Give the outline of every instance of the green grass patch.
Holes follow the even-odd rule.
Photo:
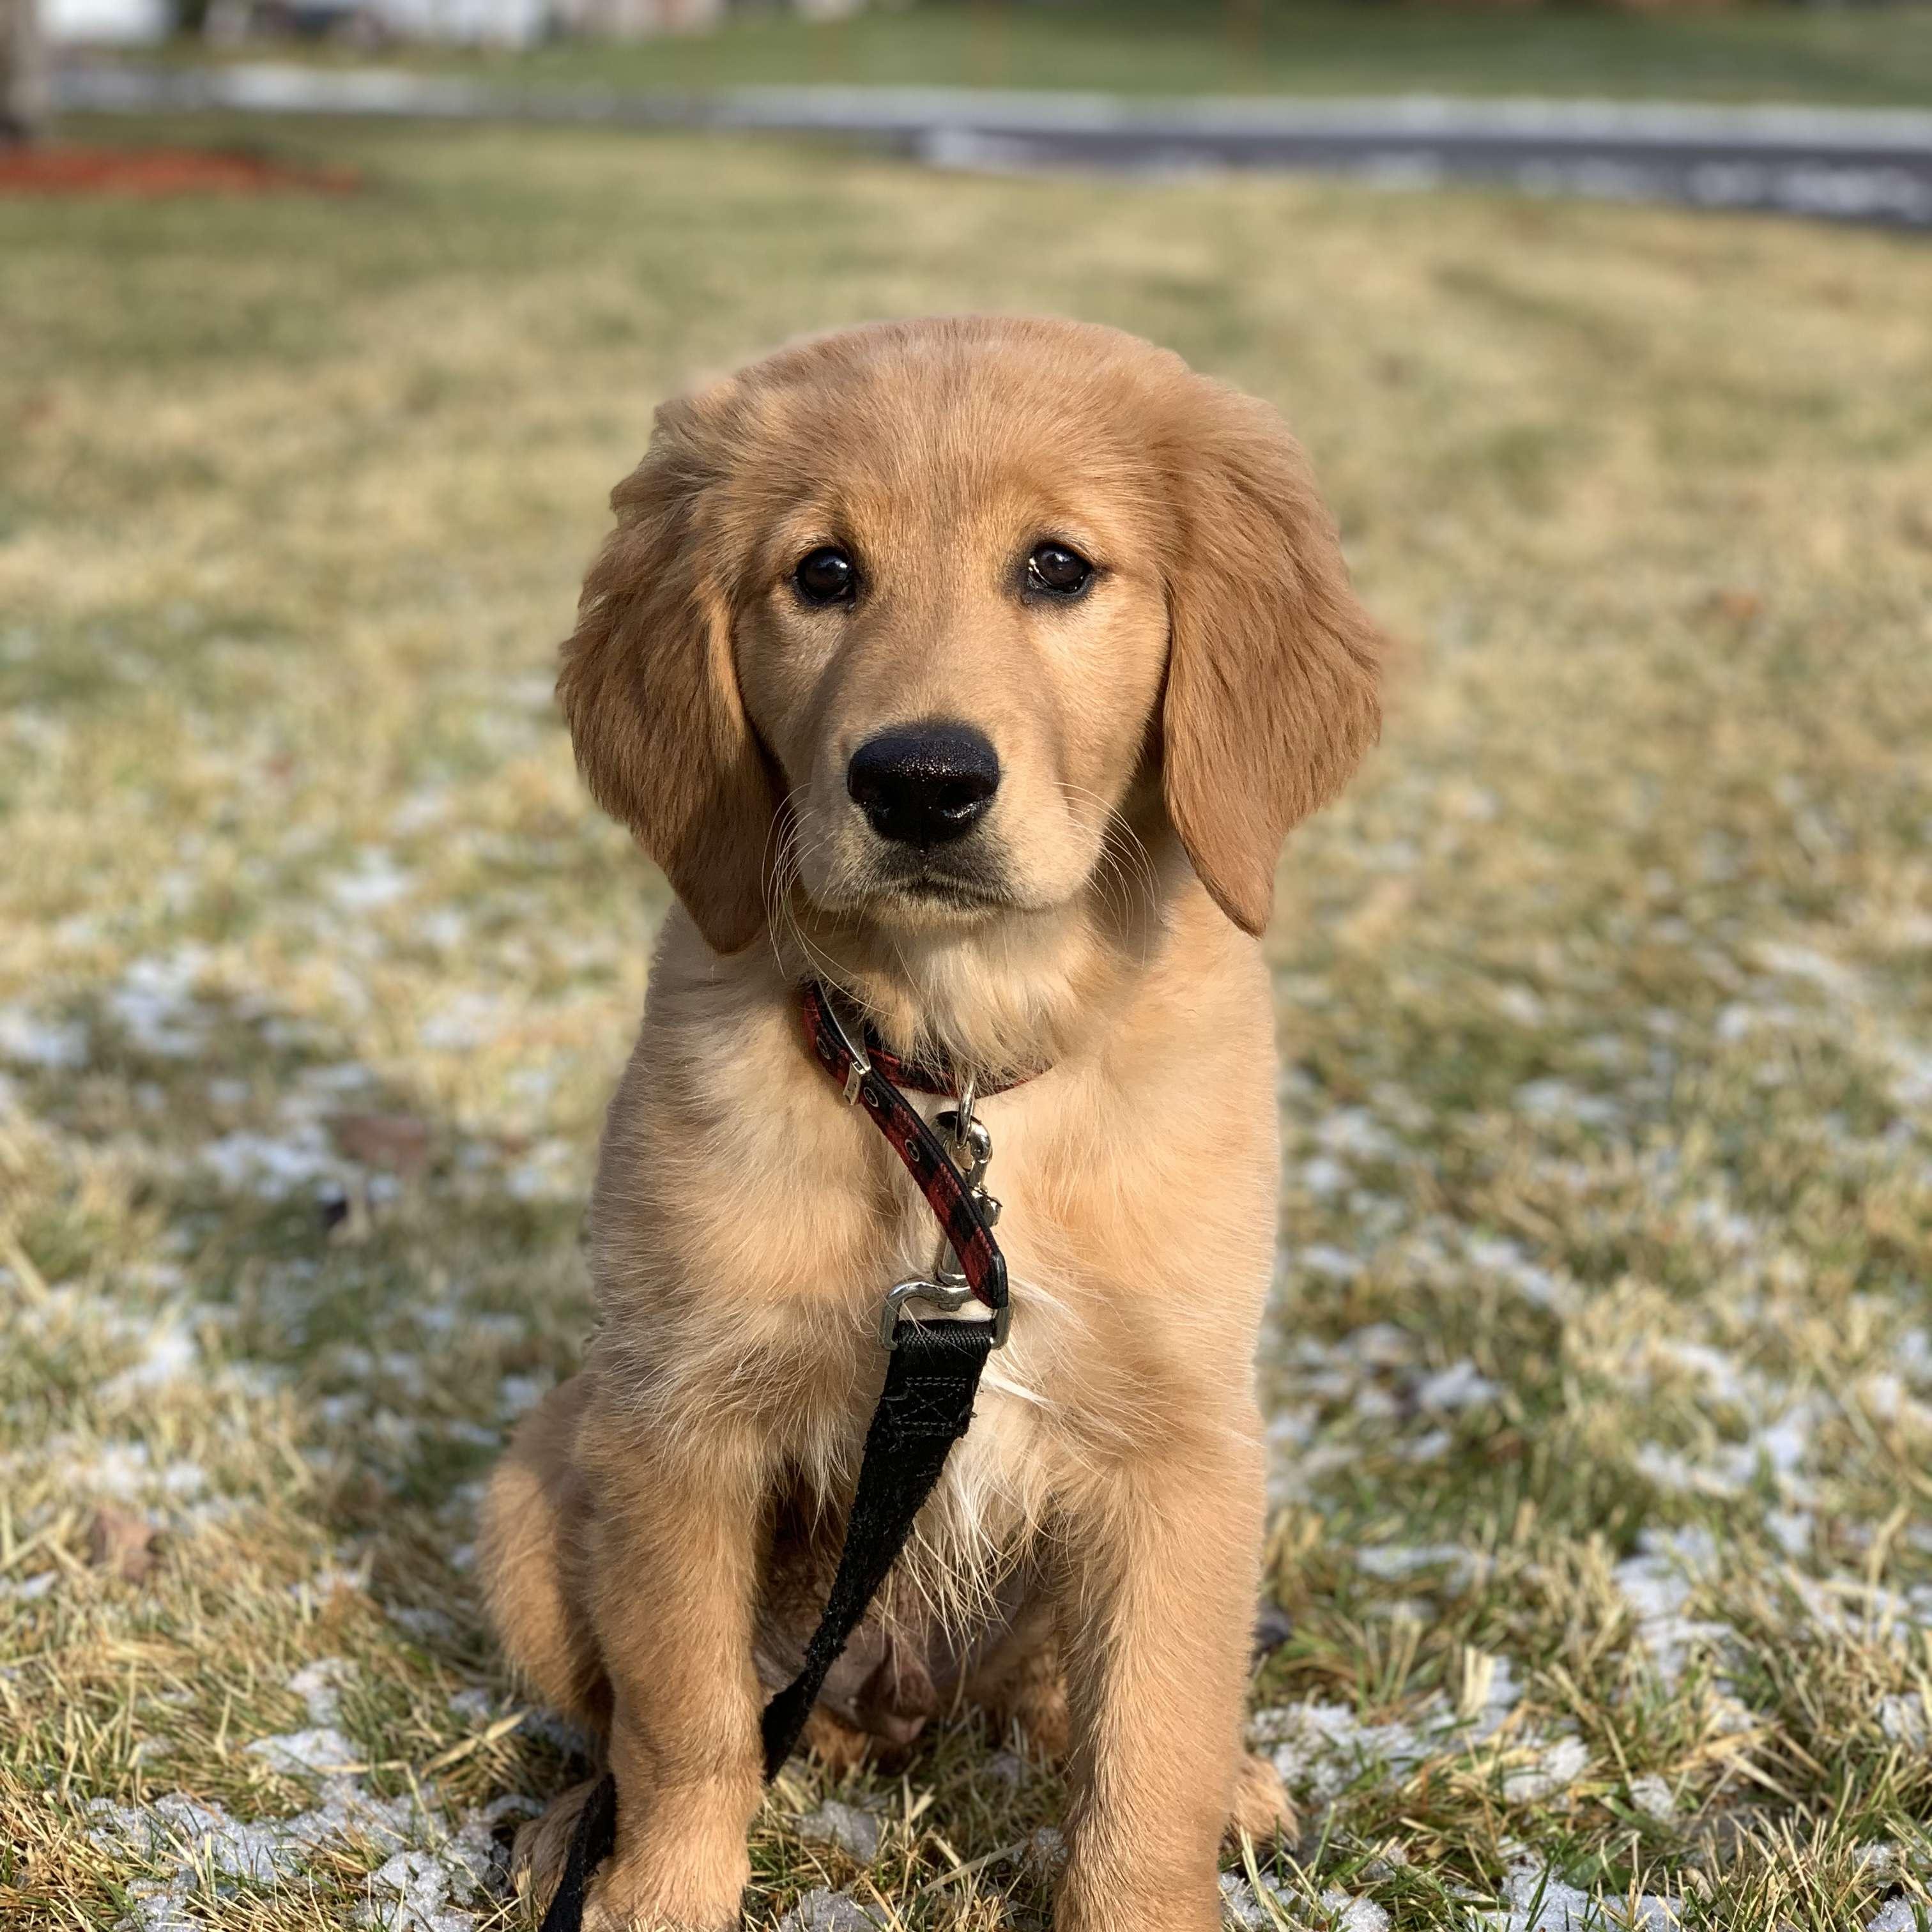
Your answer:
[[[412,65],[540,85],[706,88],[748,85],[958,85],[1156,94],[1231,93],[1536,94],[1908,105],[1932,101],[1932,23],[1908,7],[1832,10],[1775,3],[1648,14],[1588,4],[1499,8],[1280,0],[1189,5],[1176,0],[916,0],[916,4],[873,8],[843,22],[812,24],[781,10],[748,14],[705,35],[670,35],[626,45],[567,40],[513,56],[418,51],[404,56]],[[199,43],[182,45],[182,58],[207,58]]]

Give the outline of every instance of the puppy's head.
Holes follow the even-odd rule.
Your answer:
[[[1265,406],[1194,375],[1174,356],[1112,330],[1046,321],[964,317],[876,326],[801,343],[660,410],[650,452],[613,496],[619,524],[589,574],[558,688],[591,790],[658,861],[713,947],[736,951],[760,932],[774,883],[800,890],[823,912],[904,932],[1045,914],[1082,901],[1101,860],[1108,826],[1139,777],[1157,778],[1160,798],[1197,874],[1231,920],[1258,933],[1269,916],[1279,847],[1288,827],[1339,790],[1378,729],[1377,639],[1351,591],[1335,534],[1293,440]]]

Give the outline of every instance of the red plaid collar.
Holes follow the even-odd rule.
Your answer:
[[[826,990],[816,981],[806,982],[800,992],[801,1014],[808,1042],[816,1056],[842,1084],[850,1079],[853,1068],[871,1068],[898,1088],[931,1096],[956,1097],[964,1091],[964,1079],[956,1070],[938,1063],[916,1060],[898,1054],[883,1044],[868,1024],[847,1024],[837,1018]],[[979,1100],[1004,1093],[1025,1083],[1045,1069],[1036,1069],[1006,1079],[981,1082],[976,1090]]]
[[[806,1042],[814,1058],[842,1089],[846,1104],[863,1111],[912,1176],[938,1222],[973,1294],[996,1314],[1007,1306],[1008,1292],[1004,1259],[981,1204],[938,1137],[904,1097],[905,1086],[932,1094],[953,1095],[961,1090],[953,1076],[904,1060],[882,1048],[861,1028],[862,1045],[854,1042],[833,1012],[823,987],[808,982],[800,992],[800,1012]]]

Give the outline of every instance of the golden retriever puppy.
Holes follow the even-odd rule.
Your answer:
[[[1270,986],[1259,947],[1283,835],[1339,790],[1378,730],[1378,647],[1299,450],[1274,412],[1124,333],[1056,321],[963,316],[880,325],[803,341],[660,409],[649,452],[613,496],[618,524],[590,572],[558,686],[585,780],[668,874],[679,898],[656,949],[640,1035],[608,1117],[591,1211],[591,1258],[602,1319],[581,1370],[524,1424],[488,1492],[482,1570],[508,1656],[543,1696],[592,1727],[616,1780],[616,1844],[592,1891],[586,1925],[694,1932],[736,1925],[761,1783],[760,1706],[794,1672],[824,1599],[886,1358],[877,1330],[886,1288],[932,1263],[934,1218],[884,1141],[807,1050],[799,1000],[808,981],[896,1053],[1006,1090],[982,1101],[1012,1286],[1010,1341],[989,1358],[975,1414],[890,1583],[826,1687],[812,1736],[834,1750],[866,1732],[902,1744],[956,1695],[984,1700],[1066,1750],[1072,1796],[1055,1924],[1066,1932],[1208,1932],[1218,1924],[1217,1852],[1230,1819],[1265,1830],[1286,1816],[1279,1781],[1240,1742],[1263,1520],[1263,1447],[1250,1366],[1276,1246],[1277,1129]],[[538,1864],[555,1866],[570,1802],[537,1833]]]

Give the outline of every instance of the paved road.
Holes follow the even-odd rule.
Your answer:
[[[521,89],[378,68],[344,71],[259,62],[198,70],[79,64],[56,75],[58,105],[94,112],[216,110],[292,114],[513,120],[821,134],[872,141],[943,166],[989,169],[1094,168],[1154,174],[1223,169],[1328,170],[1401,185],[1458,179],[1501,183],[1536,192],[1784,212],[1815,217],[1932,229],[1932,112],[1444,98],[1144,99],[1070,93],[859,87],[750,88],[707,94]]]

